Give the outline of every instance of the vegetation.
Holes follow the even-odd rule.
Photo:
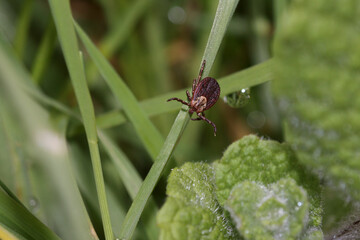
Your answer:
[[[161,2],[153,1],[18,0],[12,1],[0,0],[0,239],[299,239],[359,239],[360,161],[358,152],[360,121],[359,107],[360,31],[360,2],[356,0],[291,0],[261,0],[177,1]],[[213,127],[202,121],[189,121],[188,107],[175,102],[165,102],[172,97],[184,98],[204,59],[206,64],[203,76],[217,78],[221,88],[220,99],[205,115],[217,125],[217,137],[213,136]]]

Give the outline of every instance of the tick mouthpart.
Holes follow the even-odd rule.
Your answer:
[[[203,112],[206,107],[207,102],[207,98],[203,96],[199,96],[201,97],[198,97],[194,100],[192,100],[190,106],[191,108],[196,110],[196,112]]]

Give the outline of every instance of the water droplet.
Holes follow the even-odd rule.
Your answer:
[[[236,108],[240,108],[245,106],[249,103],[250,99],[250,90],[249,88],[245,88],[238,91],[234,92],[227,95],[224,98],[225,103],[226,103],[231,107]]]
[[[39,206],[39,200],[38,202],[37,198],[34,197],[30,197],[29,202],[29,207],[32,212],[36,212],[38,210]]]

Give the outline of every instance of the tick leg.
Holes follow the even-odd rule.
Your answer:
[[[197,83],[199,83],[202,77],[206,62],[206,60],[204,59],[201,67],[197,81]]]
[[[200,114],[202,113],[197,113],[198,117],[203,120],[212,125],[214,129],[214,136],[216,136],[216,132],[217,128],[216,130],[216,125],[211,121],[204,116]]]
[[[174,100],[175,100],[182,103],[183,104],[190,106],[189,105],[189,104],[183,100],[178,98],[171,98],[166,101],[168,102]]]
[[[201,80],[205,66],[206,60],[203,60],[203,62],[200,70],[199,75],[197,79],[194,79],[192,87],[192,95],[194,95],[195,90]]]
[[[190,119],[195,121],[198,120],[203,120],[203,119],[199,117],[197,118],[192,118]],[[203,112],[201,113],[199,114],[202,114],[205,118],[205,113]]]
[[[186,94],[189,102],[191,99],[191,98],[190,94],[188,90],[186,90]]]
[[[192,96],[194,96],[194,93],[196,88],[198,84],[197,79],[195,79],[193,80],[192,89]]]

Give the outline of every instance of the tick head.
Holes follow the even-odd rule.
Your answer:
[[[207,101],[206,97],[202,96],[198,97],[197,98],[192,100],[190,105],[192,112],[189,113],[191,113],[195,111],[198,113],[203,112],[206,106],[207,102]]]

